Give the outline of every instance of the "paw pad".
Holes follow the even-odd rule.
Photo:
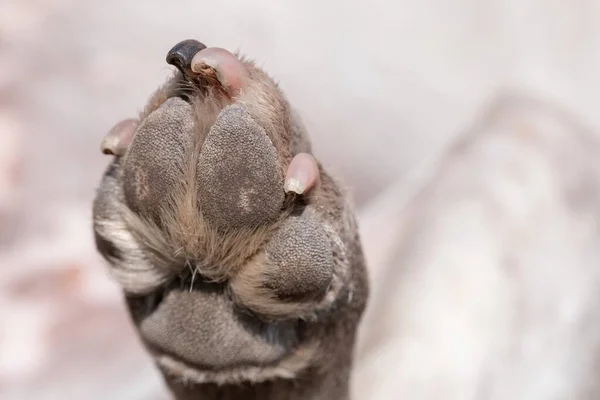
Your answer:
[[[175,188],[181,176],[181,169],[184,162],[184,155],[193,134],[194,124],[190,105],[179,98],[171,98],[166,101],[143,121],[137,130],[128,151],[125,156],[123,175],[123,183],[125,198],[131,209],[158,222],[161,209],[167,206],[169,195]]]
[[[235,104],[224,109],[211,129],[202,147],[199,159],[197,176],[199,205],[205,219],[212,226],[221,230],[245,228],[253,228],[274,221],[278,216],[284,201],[283,178],[276,150],[262,127],[258,125],[243,105]]]

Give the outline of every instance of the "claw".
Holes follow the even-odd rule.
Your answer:
[[[126,119],[118,123],[110,130],[101,143],[101,151],[105,154],[119,156],[123,156],[131,143],[137,126],[137,120],[133,119]]]
[[[191,62],[191,69],[194,73],[218,80],[221,86],[230,94],[235,94],[241,89],[244,80],[248,73],[243,63],[238,58],[228,51],[221,48],[214,47],[199,51],[193,58]]]
[[[166,59],[167,63],[176,67],[184,74],[189,73],[192,60],[196,54],[202,50],[206,49],[205,45],[196,40],[190,39],[177,43],[168,53]]]

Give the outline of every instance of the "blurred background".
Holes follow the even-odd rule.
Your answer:
[[[247,54],[276,78],[309,127],[317,157],[353,191],[372,280],[372,298],[361,328],[353,386],[356,399],[525,399],[588,400],[600,398],[597,375],[600,370],[600,117],[600,0],[521,0],[275,1],[128,0],[0,0],[0,399],[168,399],[168,394],[131,328],[119,292],[94,249],[91,225],[91,200],[108,159],[98,150],[103,136],[119,120],[137,115],[149,95],[172,70],[163,60],[171,46],[186,37]]]

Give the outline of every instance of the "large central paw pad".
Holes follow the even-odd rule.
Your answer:
[[[211,129],[202,147],[199,159],[197,175],[198,187],[198,201],[205,220],[212,226],[220,230],[247,228],[253,228],[272,221],[280,214],[284,199],[283,178],[276,150],[262,127],[260,127],[243,105],[235,104],[224,109]]]
[[[235,311],[233,304],[226,299],[222,293],[207,291],[172,290],[166,297],[155,313],[143,321],[140,328],[143,335],[153,346],[175,357],[200,366],[217,369],[244,364],[272,363],[285,356],[297,339],[287,323],[279,326],[264,324]]]

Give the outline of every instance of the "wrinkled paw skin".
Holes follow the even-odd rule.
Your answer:
[[[239,302],[265,317],[275,319],[301,315],[315,308],[315,305],[322,301],[333,279],[334,267],[334,260],[332,247],[319,218],[312,208],[306,208],[302,214],[288,217],[279,229],[266,245],[264,251],[246,266],[231,282],[232,290]]]
[[[210,131],[202,147],[198,163],[198,199],[201,211],[207,223],[220,230],[227,230],[245,228],[255,228],[276,220],[281,212],[284,200],[283,181],[279,159],[275,148],[263,129],[257,123],[243,105],[235,104],[225,108],[220,114]]]
[[[346,400],[356,329],[364,311],[368,295],[366,271],[353,211],[343,191],[312,156],[310,142],[301,121],[273,80],[252,62],[221,48],[209,47],[193,39],[177,43],[167,54],[166,61],[176,68],[172,77],[152,95],[139,117],[118,122],[107,134],[100,147],[112,160],[98,187],[93,209],[96,248],[107,262],[110,273],[122,287],[129,311],[141,338],[177,399],[235,399]]]
[[[278,361],[288,353],[297,340],[291,323],[287,323],[280,326],[264,324],[235,311],[233,304],[220,292],[207,290],[203,291],[171,290],[154,313],[142,322],[140,328],[142,334],[152,346],[187,362],[204,368],[219,369],[236,366],[240,364],[268,364]]]

